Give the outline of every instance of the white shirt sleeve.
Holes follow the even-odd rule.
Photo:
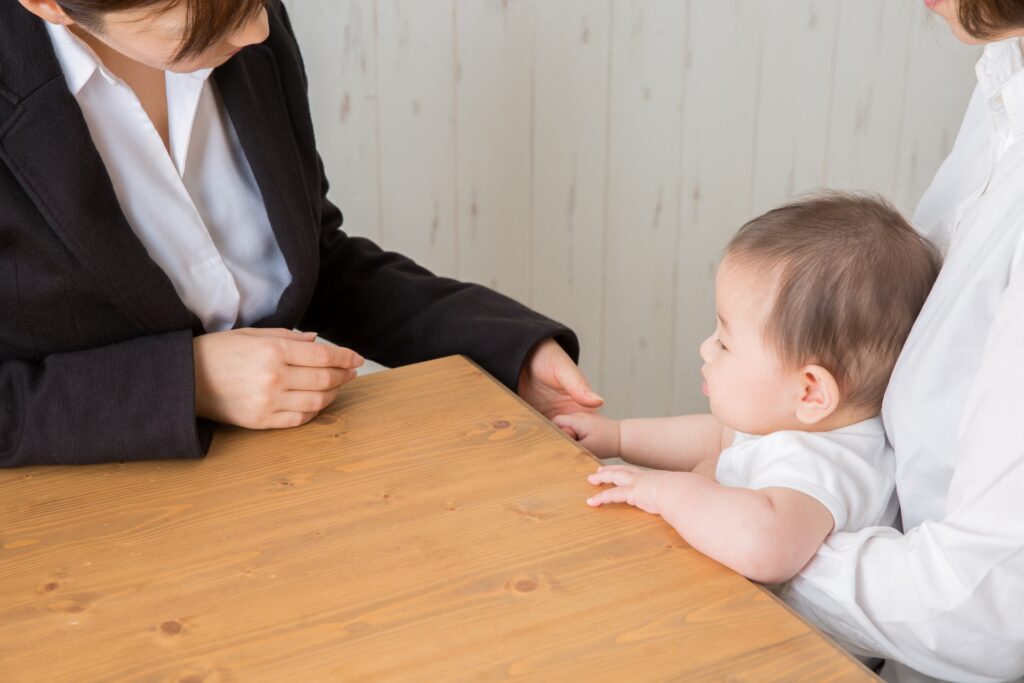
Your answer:
[[[894,659],[932,677],[961,681],[992,682],[1024,677],[1024,439],[1019,428],[1024,414],[1024,274],[1017,272],[1002,295],[963,415],[955,469],[949,491],[945,517],[928,521],[904,534],[889,528],[868,528],[859,532],[833,534],[805,570],[783,590],[782,597],[816,625],[856,652]]]
[[[834,432],[818,433],[791,431],[778,432],[761,437],[746,437],[721,454],[716,475],[719,483],[728,486],[740,486],[756,490],[768,488],[785,488],[798,491],[820,502],[832,514],[835,530],[854,530],[892,521],[896,511],[890,506],[894,488],[894,466],[891,451],[887,449],[880,419],[875,418],[867,422]]]

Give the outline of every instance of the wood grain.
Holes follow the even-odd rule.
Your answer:
[[[660,519],[629,508],[589,509],[584,503],[594,459],[465,359],[450,358],[357,379],[317,421],[296,430],[261,433],[230,429],[219,432],[208,458],[197,461],[0,471],[0,677],[5,681],[128,681],[527,680],[870,681],[870,674],[757,587],[691,549]]]

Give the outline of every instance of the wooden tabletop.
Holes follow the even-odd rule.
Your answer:
[[[624,506],[590,509],[584,502],[596,461],[474,365],[462,358],[449,358],[360,378],[345,388],[335,405],[306,427],[277,432],[220,431],[206,460],[0,471],[0,679],[7,681],[388,681],[505,680],[863,681],[874,677],[763,590],[689,548],[661,519]]]

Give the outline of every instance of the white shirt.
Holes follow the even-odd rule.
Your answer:
[[[721,485],[758,490],[773,487],[793,489],[816,499],[833,515],[834,531],[855,531],[865,527],[892,523],[896,516],[896,500],[894,496],[894,464],[891,451],[887,448],[885,431],[880,416],[827,432],[780,431],[763,436],[754,436],[737,432],[733,443],[720,454],[715,478]]]
[[[187,74],[166,72],[170,153],[131,88],[107,70],[95,53],[65,27],[46,23],[50,38],[70,91],[79,103],[94,143],[107,169],[122,211],[151,258],[164,270],[185,306],[199,317],[207,331],[219,331],[250,323],[274,312],[291,275],[276,241],[264,203],[234,129],[209,78],[210,68]]]
[[[890,658],[883,675],[892,680],[1002,681],[1024,677],[1024,378],[1024,61],[1018,39],[988,45],[977,67],[979,81],[954,148],[919,205],[913,222],[948,251],[944,266],[898,361],[883,405],[883,419],[895,452],[896,482],[905,532],[879,527],[832,535],[805,570],[784,589],[783,597],[814,623],[856,652]]]

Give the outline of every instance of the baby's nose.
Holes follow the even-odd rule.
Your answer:
[[[703,361],[706,363],[710,362],[712,350],[713,350],[713,335],[705,339],[701,344],[699,348],[699,353]]]

